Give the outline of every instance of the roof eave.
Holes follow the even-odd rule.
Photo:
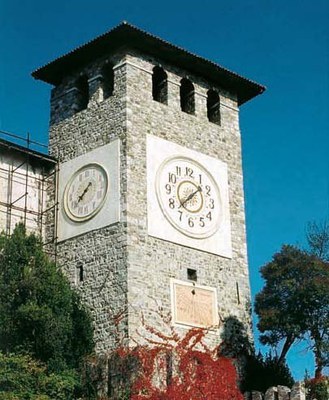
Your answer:
[[[55,165],[57,162],[56,158],[40,152],[20,145],[6,140],[1,138],[0,139],[0,147],[8,149],[34,158],[39,159],[48,164]]]
[[[102,35],[34,71],[31,75],[35,78],[56,86],[60,84],[64,76],[78,67],[85,65],[91,62],[96,58],[116,52],[124,46],[155,56],[184,69],[193,74],[202,76],[225,89],[236,93],[239,106],[256,96],[264,92],[265,87],[259,84],[241,76],[221,66],[201,57],[187,51],[164,40],[139,29],[134,26],[124,22]]]

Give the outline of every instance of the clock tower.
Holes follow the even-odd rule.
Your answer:
[[[50,153],[59,160],[57,200],[57,259],[90,308],[94,320],[96,349],[100,354],[113,349],[123,340],[139,339],[145,324],[164,332],[170,324],[182,333],[191,327],[219,327],[211,331],[208,340],[215,344],[220,343],[220,321],[232,315],[246,326],[250,324],[250,296],[246,246],[244,200],[239,122],[239,106],[263,92],[263,87],[226,69],[126,23],[122,23],[110,31],[35,71],[33,76],[54,86],[51,97]]]

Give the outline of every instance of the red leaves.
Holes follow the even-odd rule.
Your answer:
[[[241,400],[244,399],[237,386],[237,379],[235,367],[230,359],[223,357],[218,357],[218,348],[211,350],[202,343],[206,331],[201,329],[190,329],[183,338],[165,336],[154,329],[147,328],[161,341],[157,345],[153,345],[156,341],[152,340],[152,346],[138,346],[133,349],[118,350],[118,355],[123,358],[132,356],[138,360],[139,368],[131,388],[131,400]]]
[[[183,375],[177,386],[173,390],[182,389],[184,394],[180,399],[213,399],[234,400],[243,399],[237,388],[236,381],[236,373],[235,368],[230,360],[224,357],[215,357],[211,354],[199,351],[193,350],[185,353],[181,358],[179,365],[179,369]]]

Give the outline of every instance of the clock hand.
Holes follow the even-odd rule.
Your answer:
[[[183,202],[182,201],[179,207],[182,207],[180,206],[185,207],[183,206],[196,195],[194,194],[198,194],[197,193],[202,191],[202,190],[201,186],[198,186],[198,189],[190,194]]]
[[[91,185],[92,185],[92,182],[89,182],[89,183],[80,196],[78,196],[78,203],[81,201]]]

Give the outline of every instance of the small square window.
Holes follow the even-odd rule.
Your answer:
[[[190,280],[196,282],[197,280],[197,271],[194,269],[192,269],[188,268],[187,271],[187,276],[188,280]]]

